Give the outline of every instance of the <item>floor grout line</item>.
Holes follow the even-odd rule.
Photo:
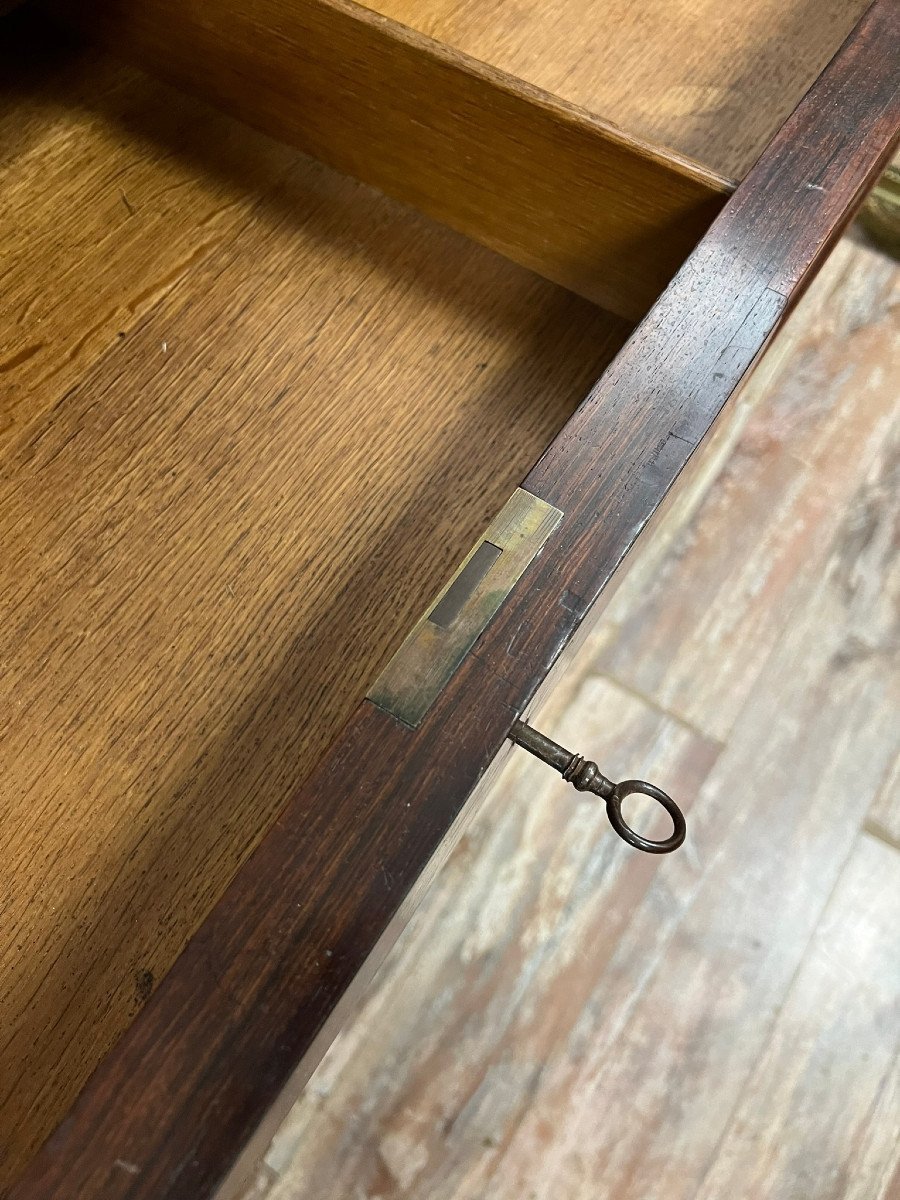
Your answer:
[[[601,679],[611,684],[628,696],[643,704],[652,711],[673,721],[695,736],[721,749],[725,747],[727,741],[708,732],[686,718],[668,708],[654,697],[649,696],[634,686],[622,680],[612,673],[604,670],[588,671],[581,682],[585,682],[589,679]]]

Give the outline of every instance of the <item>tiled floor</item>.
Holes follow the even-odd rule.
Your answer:
[[[689,841],[680,853],[661,860],[629,850],[612,835],[601,807],[563,787],[553,772],[518,752],[377,978],[364,1008],[336,1042],[274,1142],[254,1193],[272,1200],[876,1200],[900,1196],[900,689],[900,527],[900,343],[895,311],[900,271],[854,234],[841,243],[767,359],[737,401],[666,519],[645,539],[590,644],[542,715],[538,726],[615,773],[646,775],[689,804]]]

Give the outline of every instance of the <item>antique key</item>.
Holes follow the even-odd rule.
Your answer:
[[[657,854],[670,853],[682,845],[686,835],[685,819],[679,807],[669,795],[647,781],[631,779],[615,783],[603,775],[597,764],[567,750],[520,720],[516,720],[509,733],[510,739],[561,773],[563,779],[579,790],[593,793],[605,801],[609,820],[617,834],[630,845],[645,852]],[[653,799],[667,811],[673,823],[673,831],[668,838],[661,840],[648,839],[634,831],[624,820],[621,809],[622,801],[630,794],[643,794]]]

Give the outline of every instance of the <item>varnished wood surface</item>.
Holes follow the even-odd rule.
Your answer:
[[[107,1197],[208,1197],[293,1071],[310,1071],[318,1033],[378,943],[391,934],[391,922],[426,863],[441,861],[443,841],[478,779],[496,758],[514,716],[528,705],[637,535],[816,266],[889,153],[900,118],[893,68],[898,34],[896,7],[878,0],[654,309],[527,480],[528,486],[565,510],[566,518],[417,731],[403,729],[369,704],[359,709],[339,742],[263,839],[149,1004],[94,1076],[61,1129],[50,1139],[13,1194],[18,1199],[70,1195],[72,1191]]]
[[[104,58],[59,47],[47,67],[23,64],[14,88],[18,104],[4,114],[2,360],[0,659],[3,664],[0,848],[4,920],[0,929],[0,1179],[7,1182],[65,1112],[98,1060],[133,1018],[249,851],[321,755],[419,613],[551,438],[627,332],[622,322],[362,187]]]
[[[678,150],[724,176],[741,179],[868,6],[866,0],[750,0],[737,6],[716,0],[569,0],[520,0],[513,6],[502,0],[370,0],[372,8],[611,121],[638,137]]]
[[[564,789],[553,771],[517,752],[380,972],[360,1013],[337,1040],[270,1148],[250,1195],[256,1200],[306,1200],[350,1196],[365,1200],[718,1200],[732,1194],[767,1200],[889,1200],[896,1192],[900,1106],[900,849],[864,834],[866,812],[899,745],[900,661],[896,639],[899,495],[892,485],[900,434],[894,382],[900,360],[896,265],[855,239],[842,242],[779,339],[777,360],[753,378],[717,436],[714,469],[698,477],[644,546],[581,655],[534,723],[597,760],[615,779],[640,770],[693,801],[685,851],[660,863],[633,854],[612,836],[601,807]],[[799,576],[789,597],[775,587],[742,587],[750,538],[771,550],[773,569],[802,526],[807,540],[790,552]],[[845,449],[843,489],[810,496],[810,459],[825,434]],[[695,701],[690,720],[668,702],[667,671],[680,678],[681,662],[669,652],[683,641],[691,645]],[[692,641],[699,616],[688,579],[717,589],[710,605],[723,622]],[[726,621],[736,611],[774,632],[766,651],[750,637],[732,645]],[[720,719],[722,674],[741,682],[740,708],[726,729]],[[609,662],[625,614],[635,611],[626,657]],[[625,666],[656,664],[656,677],[639,691]],[[664,590],[667,604],[647,603],[647,590]]]
[[[587,113],[346,0],[254,0],[206,0],[201,4],[154,0],[127,7],[116,0],[92,0],[89,4],[59,5],[61,14],[141,65],[161,73],[252,124],[375,186],[613,311],[635,319],[644,314],[718,212],[728,190],[723,180],[706,170],[636,140]]]

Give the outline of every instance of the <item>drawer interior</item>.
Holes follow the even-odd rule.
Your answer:
[[[60,1117],[103,1052],[122,1031],[265,829],[322,754],[408,629],[567,418],[629,332],[630,324],[364,186],[247,128],[99,51],[41,33],[27,15],[8,18],[2,61],[9,100],[2,117],[2,238],[0,498],[4,553],[0,647],[4,684],[0,825],[4,918],[0,935],[0,1132],[7,1179]]]
[[[484,0],[374,0],[369,7],[603,117],[642,139],[679,152],[729,179],[741,179],[868,6],[868,0],[747,0],[737,5],[714,0],[582,0]]]
[[[866,5],[866,0],[749,0],[738,9],[709,1],[657,0],[631,6],[623,0],[502,0],[382,0],[367,7],[349,0],[205,0],[203,4],[153,0],[130,6],[118,0],[52,0],[62,17],[144,67],[213,102],[226,111],[405,202],[558,283],[633,321],[642,317],[711,222],[729,192],[838,47]]]
[[[1,931],[0,1189],[64,1113],[97,1061],[128,1024],[252,848],[339,731],[409,627],[572,412],[720,208],[740,157],[791,105],[773,84],[750,117],[734,78],[770,52],[797,94],[851,25],[854,5],[829,3],[805,40],[780,8],[755,19],[725,47],[698,17],[685,18],[681,54],[667,36],[664,9],[642,6],[643,27],[624,4],[562,4],[552,20],[536,6],[383,4],[379,13],[343,0],[54,5],[80,31],[66,34],[29,6],[4,17],[0,45],[7,102],[1,114],[3,293],[0,302],[0,515],[5,553],[0,650],[5,685],[0,836],[5,921]],[[702,139],[715,104],[743,133]]]

